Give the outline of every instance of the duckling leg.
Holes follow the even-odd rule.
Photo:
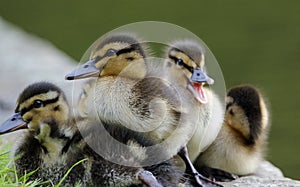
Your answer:
[[[162,185],[158,183],[158,182],[151,172],[144,170],[140,171],[139,171],[137,175],[138,179],[142,181],[142,183],[146,185],[148,187],[163,187]]]
[[[195,181],[196,185],[200,187],[223,187],[222,185],[218,184],[203,176],[196,170],[191,161],[188,154],[187,148],[185,145],[178,153],[178,155],[182,158],[186,165],[186,169],[185,173],[189,175],[189,174],[193,176]]]
[[[220,169],[208,167],[206,166],[202,166],[202,167],[198,169],[199,173],[200,173],[204,176],[214,181],[223,182],[228,182],[234,180],[238,178],[238,176],[234,174],[228,172]]]

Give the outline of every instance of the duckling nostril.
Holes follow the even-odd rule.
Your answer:
[[[11,121],[15,121],[16,119],[17,118],[12,118]]]
[[[83,68],[88,68],[90,66],[88,65],[84,65]]]

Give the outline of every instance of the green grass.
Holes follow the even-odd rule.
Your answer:
[[[6,150],[1,152],[0,155],[0,186],[14,187],[12,186],[32,187],[42,185],[49,183],[48,181],[41,181],[37,179],[33,181],[29,181],[27,180],[29,176],[33,174],[33,173],[37,171],[33,171],[24,175],[25,176],[18,176],[18,174],[16,172],[15,167],[9,167],[9,165],[13,165],[11,163],[13,160],[9,158],[9,152],[7,147]]]
[[[0,152],[0,186],[3,187],[30,187],[43,186],[58,187],[62,186],[63,183],[66,178],[74,167],[87,160],[85,159],[81,160],[74,164],[66,173],[62,178],[58,184],[53,184],[49,181],[43,181],[39,179],[32,180],[28,180],[29,176],[31,175],[39,169],[30,172],[22,176],[18,176],[18,175],[15,168],[12,163],[13,161],[14,160],[9,157],[9,149],[7,146],[6,150]],[[75,185],[80,187],[80,184]]]

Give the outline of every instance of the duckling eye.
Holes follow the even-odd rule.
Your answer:
[[[179,58],[179,59],[176,60],[176,64],[180,66],[183,66],[184,64],[183,60]]]
[[[43,102],[40,100],[35,100],[33,104],[34,109],[35,108],[39,108],[43,106]]]
[[[106,52],[105,56],[112,56],[116,54],[116,50],[112,49],[110,49]]]

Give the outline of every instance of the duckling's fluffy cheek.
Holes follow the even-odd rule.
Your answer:
[[[52,110],[48,110],[49,112],[45,115],[48,115],[44,117],[51,117],[58,120],[63,123],[63,122],[67,120],[69,116],[69,106],[68,108],[67,104],[62,104],[59,106],[59,110],[58,110],[54,108],[58,108],[54,106],[50,106],[52,107]]]
[[[226,113],[226,114],[225,118],[228,125],[232,128],[240,132],[244,137],[248,137],[249,132],[250,134],[249,123],[247,118],[242,111],[239,112],[235,111],[234,115],[233,115]]]
[[[105,66],[101,73],[101,76],[110,75],[119,75],[122,71],[124,69],[129,65],[129,62],[128,62],[123,59],[124,60],[117,58],[115,59],[111,59]]]
[[[185,75],[190,78],[192,77],[192,73],[186,69],[184,68],[182,68],[184,72]]]
[[[25,121],[26,121],[30,123],[31,127],[35,127],[36,125],[37,123],[37,125],[44,119],[46,119],[50,117],[52,115],[48,112],[41,112],[40,109],[32,109],[32,110],[24,114],[22,117],[24,120]]]

